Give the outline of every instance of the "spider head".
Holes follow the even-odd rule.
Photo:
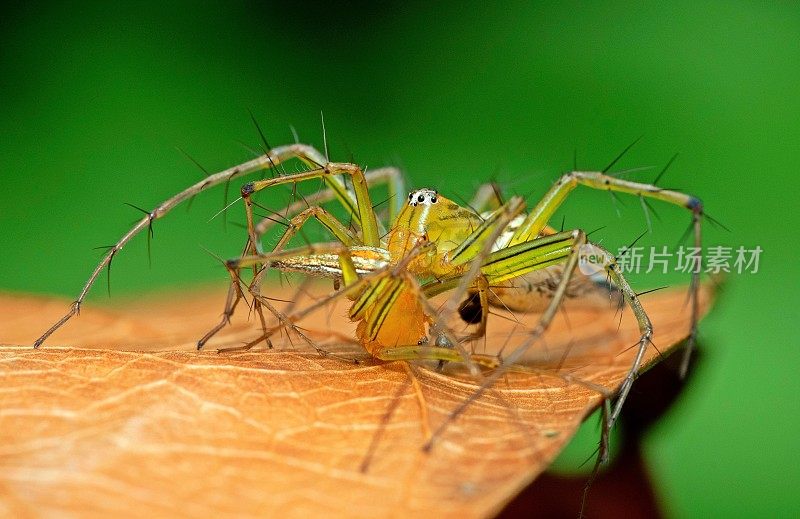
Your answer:
[[[438,195],[437,191],[429,189],[419,189],[409,193],[408,200],[408,204],[415,207],[419,205],[425,205],[429,206],[437,203],[438,199]]]

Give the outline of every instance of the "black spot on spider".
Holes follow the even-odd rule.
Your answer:
[[[458,309],[461,319],[468,324],[477,324],[481,322],[482,314],[482,308],[480,302],[480,298],[478,293],[474,293],[469,295],[465,301],[461,303]]]

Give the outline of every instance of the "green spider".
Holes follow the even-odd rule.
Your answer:
[[[95,269],[69,311],[34,343],[36,348],[80,310],[80,306],[99,274],[131,239],[182,202],[211,187],[255,171],[275,168],[291,159],[299,159],[310,169],[244,184],[240,192],[246,209],[248,243],[241,258],[226,262],[233,280],[221,322],[198,341],[198,349],[228,323],[243,295],[238,270],[251,266],[255,274],[250,287],[264,330],[261,340],[326,303],[328,299],[292,314],[282,314],[260,295],[260,281],[269,269],[300,272],[334,279],[339,291],[335,297],[348,297],[352,302],[348,315],[357,324],[356,339],[372,356],[384,360],[429,360],[465,362],[476,374],[476,364],[497,369],[482,382],[475,398],[503,374],[503,367],[515,364],[547,328],[573,286],[579,248],[589,243],[585,232],[579,229],[557,232],[546,226],[556,210],[577,185],[661,200],[690,210],[696,246],[700,247],[702,204],[697,197],[647,184],[628,181],[598,172],[573,171],[562,176],[529,211],[523,199],[515,196],[502,203],[491,185],[481,186],[467,209],[431,189],[412,190],[407,196],[402,176],[396,168],[384,168],[366,173],[356,164],[332,162],[314,148],[302,143],[272,148],[266,155],[210,176],[157,206],[111,248]],[[502,359],[466,352],[460,339],[446,326],[449,316],[470,306],[479,327],[469,338],[484,335],[490,304],[522,309],[529,305],[537,297],[543,310],[536,325],[529,330],[527,339]],[[292,219],[277,244],[269,251],[262,251],[261,237],[274,222],[269,218],[256,222],[253,210],[253,194],[274,186],[297,183],[314,179],[323,181],[325,189],[286,208]],[[635,315],[641,333],[635,358],[618,392],[616,403],[608,419],[608,429],[614,424],[633,383],[653,333],[651,321],[610,253],[593,244],[607,259],[604,270]],[[313,217],[332,234],[336,241],[286,250],[289,240]],[[388,222],[384,224],[374,210],[369,188],[385,183],[389,192]],[[691,331],[685,366],[696,335],[698,308],[698,273],[694,271],[691,290],[692,312]],[[337,199],[354,225],[347,226],[319,204]],[[529,289],[541,284],[542,273],[556,270],[558,283],[543,294]],[[435,311],[429,299],[443,293],[449,294],[444,307]],[[269,328],[260,307],[265,306],[281,323]]]

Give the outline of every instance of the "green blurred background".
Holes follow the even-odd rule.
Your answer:
[[[211,172],[246,160],[260,143],[247,111],[256,115],[272,144],[292,142],[291,124],[303,140],[322,147],[319,111],[324,111],[332,158],[374,166],[392,164],[404,167],[413,185],[467,197],[478,183],[494,176],[512,192],[538,195],[576,159],[582,168],[602,168],[639,134],[646,136],[616,167],[663,166],[676,151],[681,154],[661,184],[697,194],[732,233],[707,227],[705,244],[764,248],[758,274],[731,275],[723,298],[702,326],[703,364],[681,402],[647,439],[647,453],[665,506],[672,516],[787,516],[799,511],[800,459],[796,445],[800,424],[797,333],[798,271],[786,231],[794,227],[800,156],[800,12],[797,4],[678,2],[643,7],[640,2],[422,6],[403,2],[314,8],[287,2],[256,4],[159,2],[124,6],[44,4],[6,8],[0,21],[0,167],[2,182],[0,193],[0,290],[75,296],[100,255],[91,248],[113,243],[139,215],[125,201],[148,209],[204,175],[176,147],[180,147]],[[240,229],[208,219],[223,205],[220,188],[156,224],[151,269],[142,236],[114,261],[114,296],[197,282],[225,284],[226,274],[202,246],[223,257],[236,255],[244,241]],[[569,226],[604,227],[596,236],[612,249],[629,242],[646,228],[638,200],[616,208],[607,194],[584,191],[572,197],[562,212]],[[660,220],[640,245],[675,245],[688,222],[685,211],[659,204]],[[686,276],[638,276],[638,288],[683,282]],[[89,300],[105,302],[104,280]],[[658,169],[634,174],[635,179],[652,180]],[[228,219],[243,221],[238,205]]]

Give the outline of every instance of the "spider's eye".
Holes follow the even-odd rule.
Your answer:
[[[430,203],[435,203],[437,202],[437,198],[436,196],[432,196],[430,201],[432,202]]]
[[[421,203],[424,201],[424,195],[419,195],[417,199],[418,202]]]
[[[408,198],[410,202],[413,198],[413,193],[409,193]]]

